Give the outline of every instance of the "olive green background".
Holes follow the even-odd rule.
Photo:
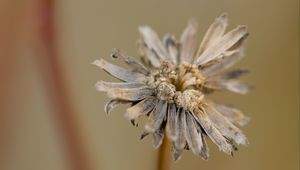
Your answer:
[[[152,170],[156,168],[157,152],[152,146],[150,137],[140,142],[139,136],[142,131],[142,126],[135,128],[123,117],[125,107],[119,107],[108,117],[102,109],[107,98],[104,93],[96,92],[94,86],[95,82],[99,80],[114,80],[104,72],[89,63],[101,57],[110,60],[110,52],[115,47],[121,48],[132,56],[136,55],[136,40],[139,36],[137,26],[146,24],[155,29],[160,36],[166,33],[174,34],[178,38],[190,17],[194,17],[199,23],[199,42],[208,27],[218,15],[224,12],[229,13],[229,30],[240,24],[248,26],[250,34],[245,58],[234,67],[249,68],[251,73],[242,79],[253,84],[257,87],[247,95],[230,94],[221,92],[211,96],[220,102],[232,104],[245,112],[251,119],[249,124],[241,128],[251,142],[249,146],[240,146],[238,152],[232,157],[220,152],[215,145],[209,142],[210,154],[210,161],[205,161],[189,152],[185,151],[181,160],[171,164],[173,170],[255,170],[295,170],[299,168],[299,2],[295,0],[230,0],[226,1],[190,0],[183,1],[177,0],[142,0],[127,1],[105,0],[70,0],[68,1],[58,1],[56,5],[56,15],[59,38],[59,48],[69,90],[77,111],[76,115],[80,123],[82,137],[86,146],[89,157],[95,169],[112,170]],[[61,170],[70,169],[65,157],[64,148],[53,115],[54,110],[46,95],[47,90],[42,82],[42,75],[32,58],[20,57],[18,65],[18,71],[14,86],[12,110],[17,116],[14,126],[13,150],[10,154],[7,162],[9,170],[33,170],[37,169],[50,170]],[[24,47],[20,49],[20,54],[30,56],[33,52]]]

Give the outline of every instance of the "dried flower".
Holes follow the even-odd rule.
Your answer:
[[[170,35],[166,35],[161,43],[158,36],[149,26],[142,26],[139,28],[142,38],[139,43],[140,49],[141,63],[128,56],[119,49],[114,49],[112,53],[112,57],[124,61],[129,67],[129,69],[125,69],[112,64],[102,59],[94,61],[94,64],[98,66],[110,74],[123,82],[111,82],[99,81],[96,85],[97,90],[107,92],[108,96],[112,98],[105,106],[105,111],[108,113],[118,104],[130,103],[132,105],[126,111],[125,115],[135,126],[137,120],[140,116],[147,115],[148,119],[145,125],[141,139],[150,133],[153,137],[153,145],[157,149],[161,144],[165,134],[172,143],[172,152],[175,160],[179,159],[181,154],[184,149],[190,149],[195,154],[207,160],[209,155],[207,144],[205,138],[206,134],[224,153],[232,154],[236,149],[234,143],[246,145],[248,142],[244,134],[233,124],[243,125],[247,123],[249,119],[239,110],[230,106],[215,103],[205,97],[210,93],[219,90],[224,90],[242,94],[247,93],[251,87],[247,84],[235,80],[248,71],[242,70],[225,71],[231,66],[237,62],[243,55],[245,44],[248,34],[246,26],[239,26],[224,35],[227,24],[227,15],[223,14],[215,20],[206,33],[197,51],[196,50],[196,38],[197,24],[195,20],[189,21],[178,42]]]

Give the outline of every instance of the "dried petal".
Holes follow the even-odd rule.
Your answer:
[[[176,115],[177,117],[176,112],[176,108],[175,104],[171,103],[172,104],[168,104],[168,114],[166,130],[168,138],[172,141],[175,141],[176,139]]]
[[[226,140],[220,132],[216,129],[211,121],[205,112],[204,112],[199,109],[195,109],[195,111],[193,114],[194,117],[204,130],[206,133],[210,138],[219,148],[219,149],[228,154],[230,154],[234,151],[234,147]]]
[[[161,60],[165,60],[168,59],[168,54],[166,50],[161,41],[160,41],[158,36],[150,27],[146,26],[140,26],[139,29],[140,32],[143,37],[143,38],[145,42],[149,48],[154,50],[158,55]]]
[[[214,43],[220,40],[222,37],[225,31],[228,24],[228,20],[227,15],[226,13],[222,14],[222,15],[215,19],[214,23],[210,26],[203,39],[197,52],[196,56],[197,58],[208,48]]]
[[[220,113],[224,116],[231,122],[242,126],[246,124],[250,121],[250,118],[245,116],[242,111],[241,111],[238,109],[231,106],[218,104],[215,104],[215,107],[219,113]]]
[[[205,112],[206,112],[210,119],[217,128],[223,135],[224,136],[234,140],[237,144],[242,144],[244,145],[249,143],[247,139],[240,129],[239,129],[231,123],[216,110],[215,109],[211,107],[212,103],[205,108]]]
[[[119,67],[115,65],[111,64],[108,62],[102,59],[98,60],[96,60],[92,63],[94,64],[101,68],[113,76],[119,79],[124,81],[143,82],[147,82],[148,79],[142,74],[138,73],[134,73],[126,69]]]
[[[178,63],[179,59],[178,56],[179,52],[178,45],[175,41],[173,37],[167,34],[168,35],[165,35],[164,39],[164,43],[169,54],[170,59],[173,63],[174,65],[178,65],[179,61]]]
[[[113,109],[118,105],[121,104],[131,103],[128,101],[117,99],[113,99],[111,100],[110,100],[106,103],[104,107],[104,110],[108,115],[112,110]]]
[[[231,48],[237,43],[244,37],[248,35],[247,28],[246,26],[238,26],[237,28],[231,31],[222,37],[219,41],[215,43],[202,53],[200,57],[197,59],[196,63],[197,65],[201,65],[206,63],[212,60],[222,57],[222,54]]]
[[[136,101],[141,100],[147,97],[152,95],[154,93],[153,89],[145,88],[135,88],[127,89],[116,88],[112,89],[107,92],[108,96],[112,98],[116,98],[131,101]]]
[[[133,72],[137,72],[141,73],[145,75],[149,75],[150,73],[145,67],[145,66],[141,64],[141,63],[137,61],[133,58],[129,56],[127,56],[124,52],[119,49],[115,48],[116,49],[113,49],[112,53],[112,57],[114,58],[118,58],[122,60],[130,66]]]
[[[181,45],[180,62],[181,63],[191,63],[193,59],[194,54],[196,49],[196,36],[198,24],[197,24],[196,20],[192,19],[190,20],[189,20],[188,24],[181,36],[180,41]]]
[[[167,102],[162,100],[159,100],[156,106],[152,111],[149,116],[148,120],[145,126],[145,131],[148,132],[154,133],[161,125],[167,112]]]
[[[178,112],[176,119],[177,124],[176,125],[176,139],[174,143],[174,151],[173,155],[175,160],[181,159],[180,158],[181,154],[186,144],[186,140],[185,136],[186,130],[186,110],[184,109],[179,109]]]
[[[165,127],[161,126],[159,129],[152,134],[153,138],[153,146],[155,149],[159,148],[162,143],[164,136],[164,132],[163,128]]]
[[[125,117],[129,120],[134,120],[140,117],[140,116],[148,114],[155,106],[157,99],[153,97],[147,97],[141,101],[133,106],[127,109],[125,115]]]
[[[202,150],[203,145],[202,140],[203,142],[201,132],[199,132],[197,131],[197,127],[194,122],[194,119],[191,114],[186,114],[186,139],[190,149],[194,152],[193,153],[197,155],[205,158],[206,156],[204,152],[203,154],[203,148]]]
[[[125,88],[123,89],[138,88],[145,87],[145,84],[136,82],[123,82],[119,83],[113,82],[107,82],[100,80],[102,81],[98,81],[95,86],[98,91],[106,91],[116,88]]]

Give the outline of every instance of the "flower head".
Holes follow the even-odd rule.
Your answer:
[[[128,56],[122,51],[118,49],[114,49],[112,53],[112,57],[124,61],[129,67],[128,69],[122,68],[112,64],[102,59],[96,61],[93,63],[123,82],[111,82],[99,81],[96,85],[97,90],[107,92],[108,96],[112,98],[105,106],[105,110],[108,114],[117,104],[131,103],[131,107],[126,110],[125,117],[135,125],[138,118],[142,116],[148,116],[141,139],[150,134],[153,136],[153,144],[156,149],[160,146],[165,135],[172,143],[172,152],[175,160],[179,159],[181,154],[184,149],[189,149],[195,154],[206,160],[209,155],[206,140],[207,136],[225,153],[232,154],[236,149],[235,144],[247,144],[248,142],[244,134],[234,125],[244,125],[250,119],[237,109],[227,105],[218,104],[209,100],[206,96],[215,91],[223,90],[243,94],[249,92],[250,86],[235,79],[247,72],[247,70],[240,70],[227,71],[227,69],[238,61],[243,55],[245,45],[248,34],[246,26],[238,26],[229,32],[225,33],[227,25],[227,15],[223,14],[215,20],[206,33],[198,49],[196,47],[196,40],[197,24],[194,19],[189,21],[178,42],[171,35],[166,35],[161,42],[156,33],[149,26],[143,26],[139,28],[142,38],[139,42],[141,61],[140,63],[133,58]]]

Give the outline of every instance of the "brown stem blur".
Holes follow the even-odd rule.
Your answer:
[[[165,139],[164,137],[163,142],[159,150],[158,161],[158,165],[157,170],[170,170],[171,168],[171,156],[170,152],[171,148],[170,145],[171,147],[170,143],[166,137]]]

